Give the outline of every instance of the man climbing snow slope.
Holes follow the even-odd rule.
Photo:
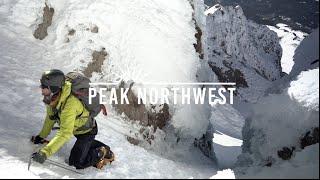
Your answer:
[[[109,162],[111,163],[114,159],[114,155],[110,148],[110,147],[99,141],[95,140],[98,130],[97,124],[93,117],[90,115],[91,113],[86,107],[85,103],[83,103],[73,91],[72,81],[60,70],[53,69],[49,71],[44,72],[40,80],[41,84],[42,95],[44,96],[43,101],[46,105],[47,112],[42,130],[38,135],[32,138],[32,142],[35,144],[41,144],[45,142],[45,138],[49,135],[55,123],[59,123],[59,129],[54,137],[41,149],[33,154],[32,159],[37,162],[44,163],[46,159],[55,153],[67,142],[72,138],[73,134],[77,139],[71,151],[68,164],[74,166],[78,169],[81,169],[93,166],[100,169]]]

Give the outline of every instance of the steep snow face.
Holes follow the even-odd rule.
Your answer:
[[[195,29],[192,23],[192,8],[186,0],[170,1],[153,0],[147,3],[144,1],[137,1],[126,0],[122,1],[96,1],[85,3],[81,1],[66,2],[62,1],[49,1],[56,11],[55,23],[51,27],[52,36],[47,39],[52,39],[57,48],[63,52],[74,64],[82,62],[77,68],[82,69],[91,59],[91,54],[92,50],[99,50],[102,46],[107,51],[108,57],[102,68],[102,76],[103,80],[114,81],[121,79],[126,80],[132,80],[139,83],[150,82],[162,82],[191,81],[195,80],[195,73],[198,65],[196,53],[193,46]],[[99,28],[98,33],[93,33],[89,30],[95,25]],[[71,28],[75,30],[74,35],[67,35]],[[72,51],[72,55],[68,54]]]
[[[59,68],[66,72],[73,70],[84,71],[92,61],[94,51],[105,51],[107,56],[101,67],[101,72],[93,72],[91,81],[96,82],[106,82],[124,80],[129,80],[143,84],[147,82],[165,83],[172,82],[196,82],[196,72],[200,65],[198,55],[193,46],[196,41],[194,36],[196,32],[192,16],[192,8],[187,0],[168,1],[170,0],[136,1],[127,0],[119,1],[78,1],[44,0],[38,3],[31,1],[19,1],[11,4],[5,3],[11,10],[8,16],[11,23],[27,27],[31,30],[25,33],[30,35],[42,21],[42,10],[46,2],[50,8],[55,8],[51,26],[48,27],[48,35],[41,41],[49,47],[43,59],[49,63],[51,68]],[[170,105],[172,125],[185,134],[199,137],[208,124],[208,118],[201,116],[197,117],[197,127],[193,126],[194,119],[186,119],[185,116],[192,117],[198,110],[190,111],[190,107],[184,106],[177,106],[173,107]]]
[[[264,91],[270,84],[270,82],[280,78],[281,72],[282,72],[280,62],[282,51],[276,33],[268,29],[267,26],[259,25],[246,19],[240,6],[234,7],[223,7],[218,4],[205,11],[206,16],[205,43],[204,54],[211,68],[222,82],[236,82],[238,87],[238,96],[240,99],[254,102],[261,96]]]
[[[275,26],[268,26],[269,29],[275,31],[280,39],[280,44],[282,48],[283,52],[282,53],[281,63],[282,71],[288,74],[290,73],[294,64],[293,57],[296,49],[307,34],[300,31],[293,30],[285,24],[278,24],[274,27]]]
[[[196,82],[196,72],[200,64],[198,59],[198,55],[195,51],[193,44],[196,41],[194,35],[196,33],[194,23],[192,19],[192,9],[188,1],[184,0],[171,1],[167,0],[154,0],[149,2],[125,0],[123,1],[96,1],[88,3],[76,2],[68,3],[57,1],[50,1],[52,6],[56,9],[57,16],[53,19],[53,23],[47,41],[52,41],[59,54],[53,53],[56,59],[69,59],[72,63],[65,64],[70,68],[82,70],[91,60],[91,55],[93,50],[100,50],[103,46],[108,54],[107,59],[103,64],[101,73],[93,73],[92,81],[100,82],[126,80],[131,80],[138,84],[150,83],[187,82]],[[170,122],[173,126],[184,134],[196,137],[202,134],[209,122],[205,116],[195,116],[196,120],[187,117],[194,117],[198,112],[195,108],[191,110],[190,106],[174,106],[169,104],[169,108],[171,112],[172,118]],[[90,30],[95,24],[99,29],[98,33],[92,33]],[[75,30],[74,35],[68,35],[71,29]],[[198,122],[195,127],[193,122]]]

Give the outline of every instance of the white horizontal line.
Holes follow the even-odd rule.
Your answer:
[[[232,82],[228,83],[220,82],[204,82],[188,83],[181,82],[165,83],[152,83],[147,82],[143,83],[136,83],[136,84],[153,85],[236,85],[236,83]],[[118,82],[113,82],[109,83],[90,83],[90,85],[117,85],[120,83]]]

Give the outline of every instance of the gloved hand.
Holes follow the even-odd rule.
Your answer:
[[[42,144],[47,143],[47,139],[46,141],[43,137],[42,139],[39,135],[35,136],[32,136],[31,141],[32,142],[35,144]]]
[[[38,152],[36,152],[32,154],[32,159],[37,162],[43,164],[47,158],[45,154],[40,151]]]

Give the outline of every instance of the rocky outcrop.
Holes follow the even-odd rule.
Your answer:
[[[209,126],[205,134],[203,134],[201,138],[195,138],[194,142],[194,146],[200,149],[204,155],[212,159],[216,160],[215,158],[215,154],[213,148],[213,140],[212,142],[214,130],[212,126]]]
[[[154,138],[152,134],[158,129],[156,128],[163,129],[166,125],[169,120],[170,120],[171,116],[169,112],[169,108],[168,104],[160,104],[147,106],[144,104],[139,104],[138,99],[136,95],[132,89],[135,83],[126,83],[122,81],[118,88],[116,92],[117,94],[118,102],[121,102],[121,88],[129,88],[127,95],[129,104],[124,103],[114,104],[113,105],[118,113],[121,114],[123,113],[127,116],[129,120],[138,121],[141,126],[148,127],[152,127],[153,132],[147,131],[146,129],[142,128],[140,132],[141,137],[145,140],[150,144]],[[135,145],[139,144],[139,140],[132,137],[127,137],[128,141]]]
[[[39,24],[37,28],[34,32],[33,36],[37,39],[43,40],[48,34],[47,31],[48,27],[52,24],[52,18],[54,13],[54,9],[50,7],[46,4],[43,10],[43,22],[40,24]]]
[[[218,77],[220,82],[237,82],[238,94],[241,99],[251,101],[257,101],[257,99],[263,95],[263,92],[270,83],[272,81],[279,79],[282,71],[280,62],[282,50],[276,33],[270,30],[266,26],[257,24],[246,19],[246,18],[240,6],[232,7],[223,7],[220,5],[216,5],[205,11],[206,17],[205,27],[204,33],[205,39],[204,56],[212,70]]]
[[[300,148],[303,149],[308,146],[318,143],[319,143],[319,127],[315,127],[317,128],[313,128],[304,135],[300,140]]]
[[[93,51],[92,56],[92,60],[88,65],[83,71],[84,75],[88,77],[92,77],[92,73],[95,72],[101,72],[101,68],[108,54],[105,50],[105,48],[103,48],[99,51]]]

